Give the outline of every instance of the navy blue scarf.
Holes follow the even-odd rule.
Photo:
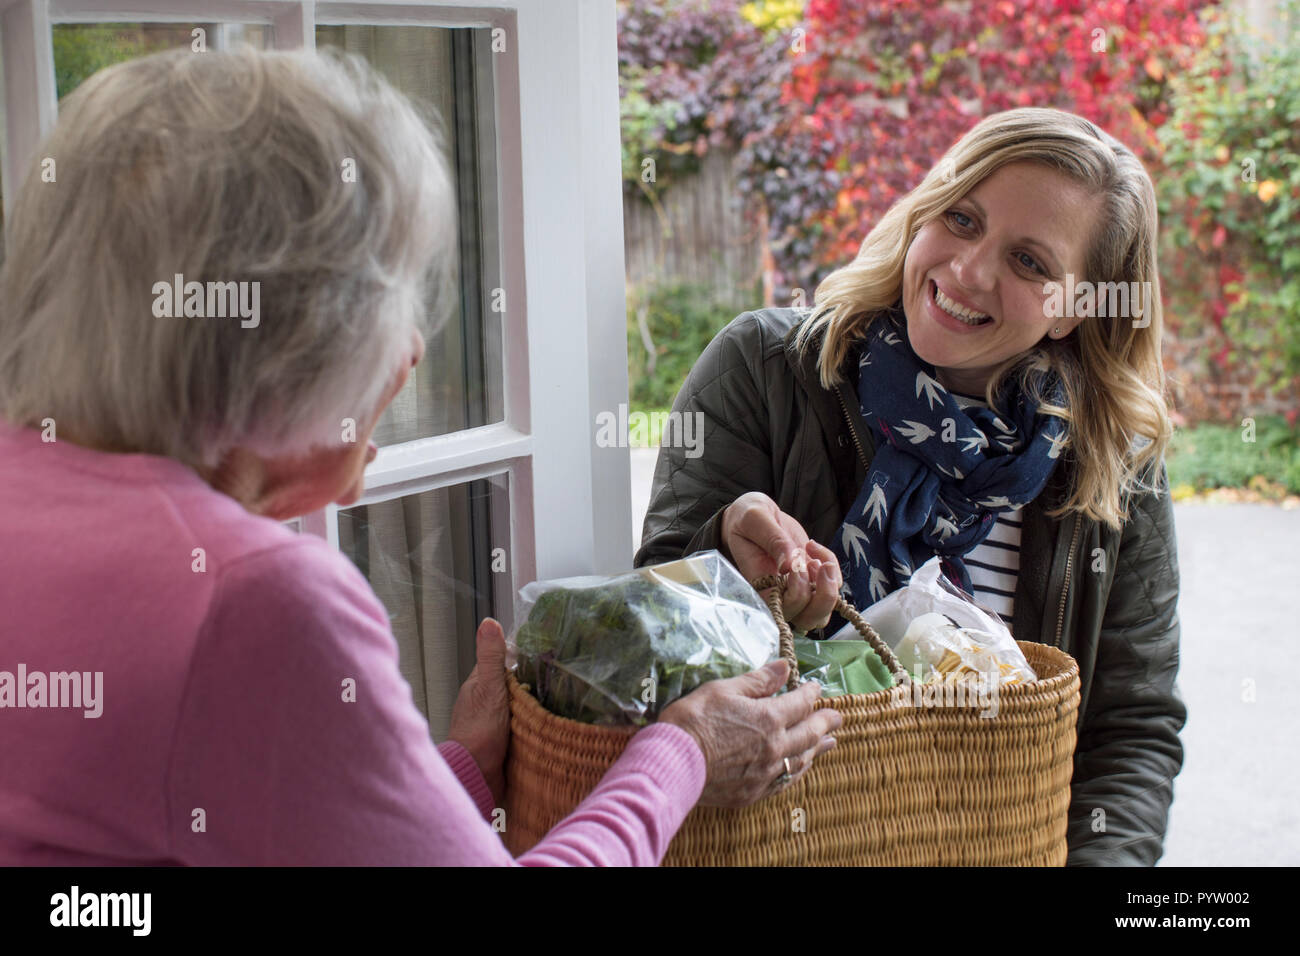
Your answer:
[[[892,309],[873,322],[860,354],[857,392],[862,412],[875,438],[876,450],[865,484],[831,544],[856,607],[862,610],[907,583],[914,569],[939,554],[944,575],[969,595],[973,589],[962,558],[988,536],[1000,513],[1022,506],[1035,498],[1047,483],[1062,450],[1067,424],[1057,417],[1039,415],[1031,399],[1008,385],[995,397],[996,410],[978,405],[963,409],[937,380],[935,367],[921,360],[910,346],[902,313]],[[1040,390],[1055,404],[1065,404],[1059,378],[1051,374]]]

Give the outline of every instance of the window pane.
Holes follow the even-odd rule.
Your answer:
[[[380,420],[372,438],[384,446],[503,421],[500,311],[493,311],[493,290],[501,286],[497,208],[495,116],[489,29],[404,26],[337,25],[316,27],[317,48],[339,47],[362,57],[423,109],[442,118],[447,159],[453,171],[458,198],[459,223],[447,223],[447,229],[458,229],[457,260],[451,273],[459,286],[456,308],[434,340],[428,342],[424,359]]]
[[[164,50],[178,48],[194,48],[198,42],[207,50],[220,50],[246,44],[262,50],[271,46],[271,27],[255,24],[196,22],[192,23],[168,23],[54,24],[52,34],[57,93],[60,100],[88,77],[104,67]]]
[[[446,736],[457,691],[476,661],[476,630],[483,617],[492,616],[509,626],[496,607],[509,608],[513,594],[509,557],[509,504],[507,476],[501,475],[338,512],[339,549],[356,564],[387,608],[399,649],[401,670],[412,689],[415,702],[428,719],[432,738],[441,742]]]

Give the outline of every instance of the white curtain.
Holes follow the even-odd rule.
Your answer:
[[[462,489],[442,489],[358,508],[340,515],[340,545],[344,553],[356,560],[388,612],[399,649],[401,672],[411,686],[415,702],[428,719],[432,736],[440,742],[447,735],[452,707],[462,678],[473,665],[475,622],[465,614],[467,602],[457,600],[457,566],[463,571],[469,569],[464,535],[455,533],[453,508],[451,499],[464,496]]]

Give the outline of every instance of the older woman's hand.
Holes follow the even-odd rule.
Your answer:
[[[796,519],[780,510],[775,501],[762,492],[750,492],[739,497],[724,511],[722,523],[722,536],[736,566],[748,581],[771,574],[789,574],[782,604],[785,616],[793,628],[804,632],[827,624],[834,609],[843,582],[838,560],[828,548],[812,540]]]
[[[700,804],[727,807],[743,807],[782,788],[777,782],[786,769],[784,759],[789,759],[792,782],[809,769],[814,758],[832,748],[836,741],[828,735],[843,723],[839,712],[829,708],[813,711],[821,688],[814,680],[779,698],[770,697],[785,683],[789,666],[782,660],[738,677],[708,682],[665,708],[659,722],[674,724],[689,732],[699,744],[707,764],[707,777]]]
[[[504,633],[498,621],[486,617],[476,631],[477,651],[476,665],[462,686],[453,708],[448,738],[462,745],[470,753],[483,775],[499,807],[504,801],[504,764],[510,735],[510,720],[505,666],[506,646]]]

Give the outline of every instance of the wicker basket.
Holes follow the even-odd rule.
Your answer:
[[[930,706],[882,640],[842,599],[835,609],[859,631],[895,675],[896,686],[876,693],[823,698],[816,706],[832,706],[844,716],[833,749],[819,758],[797,783],[744,809],[695,807],[668,848],[663,865],[1063,865],[1079,692],[1078,666],[1066,653],[1038,643],[1018,642],[1039,679],[1030,684],[999,689],[996,717],[981,717],[981,704]],[[586,798],[626,746],[636,729],[582,724],[550,713],[511,675],[509,679],[512,738],[506,766],[506,844],[515,855],[528,849]],[[781,632],[782,657],[794,662],[793,638],[780,608],[781,578],[767,577],[753,582],[757,591],[771,588],[766,599]],[[791,668],[791,687],[797,682],[797,668]]]

